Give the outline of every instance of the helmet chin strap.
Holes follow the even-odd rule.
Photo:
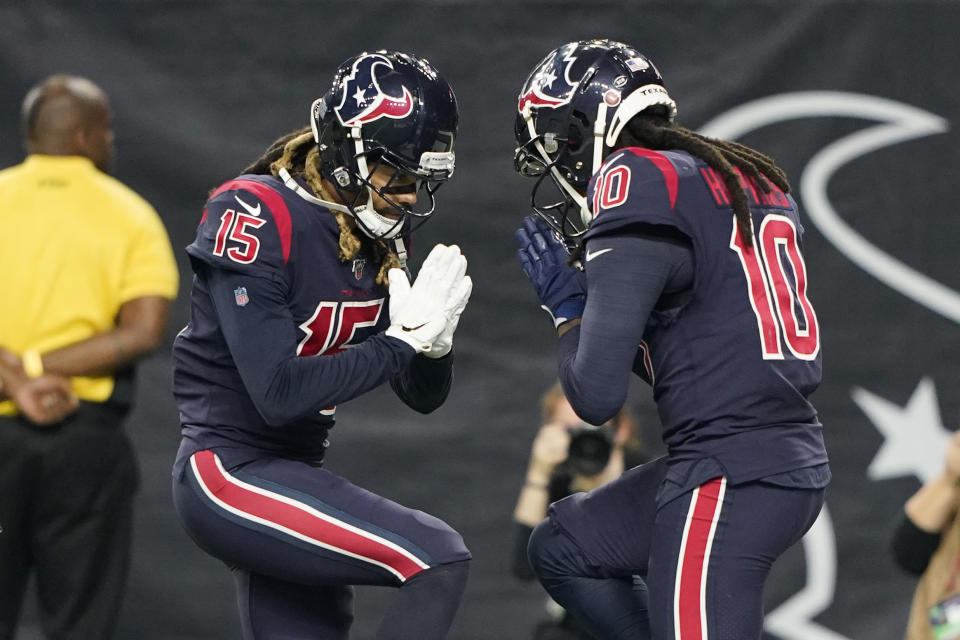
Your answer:
[[[306,201],[334,211],[338,211],[352,216],[356,210],[352,211],[344,205],[319,198],[300,186],[300,183],[295,180],[286,169],[282,168],[277,172],[284,185]],[[388,238],[381,236],[382,240],[393,240],[393,246],[400,261],[400,268],[410,274],[407,268],[407,249],[403,242],[403,238],[398,234],[402,225],[397,224],[397,233]],[[366,235],[373,237],[361,223],[360,228]]]
[[[400,221],[388,218],[376,212],[372,205],[373,190],[366,186],[368,193],[368,202],[352,209],[342,204],[322,199],[310,193],[299,184],[284,167],[277,172],[284,184],[302,198],[314,204],[322,206],[331,210],[347,214],[358,220],[358,226],[364,234],[373,239],[391,240],[399,234],[403,226]],[[358,163],[366,174],[366,164],[361,156]]]
[[[343,205],[330,201],[319,198],[312,194],[301,186],[293,177],[286,168],[280,168],[278,174],[284,185],[294,191],[297,195],[311,203],[322,206],[331,210],[352,215],[350,209]]]
[[[593,163],[592,168],[591,175],[596,174],[601,168],[605,155],[605,142],[604,135],[606,126],[607,104],[601,100],[598,106],[597,115],[594,125]],[[580,211],[583,224],[586,228],[591,224],[593,217],[587,206],[583,206]]]
[[[395,220],[382,215],[374,209],[373,204],[375,192],[369,184],[371,175],[367,165],[361,137],[360,127],[354,127],[351,131],[351,135],[354,139],[359,176],[365,184],[368,198],[366,203],[354,209],[352,213],[358,220],[363,231],[373,239],[392,239],[400,233],[403,225],[401,220]]]
[[[394,246],[400,266],[406,273],[408,277],[412,280],[412,275],[410,271],[407,267],[408,254],[402,237],[399,235],[393,239]]]
[[[313,204],[319,205],[334,211],[345,213],[349,215],[356,215],[349,208],[341,204],[318,198],[302,187],[285,168],[281,168],[278,172],[280,178],[286,186],[292,190],[300,197]],[[380,237],[383,239],[392,239],[401,266],[410,276],[407,266],[408,254],[403,239],[395,233],[396,237],[391,236],[390,238]],[[360,227],[367,236],[374,237],[365,229],[363,224],[359,224]],[[397,225],[398,231],[402,225]]]

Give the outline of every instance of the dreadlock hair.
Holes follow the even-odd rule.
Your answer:
[[[770,157],[742,144],[705,137],[657,115],[640,114],[629,121],[617,141],[615,148],[639,146],[655,150],[678,149],[686,151],[700,158],[721,175],[729,193],[739,232],[747,246],[753,246],[752,221],[749,209],[750,204],[740,177],[734,167],[744,174],[746,179],[752,179],[766,194],[771,191],[771,182],[785,193],[789,193],[790,187],[785,174]]]
[[[303,178],[317,196],[325,200],[333,200],[324,188],[322,176],[320,172],[319,153],[310,127],[304,127],[284,135],[272,143],[258,159],[244,169],[243,173],[276,176],[281,168],[286,169],[291,175]],[[374,259],[381,266],[376,278],[377,284],[388,285],[387,273],[389,269],[401,266],[395,252],[382,240],[373,240],[362,234],[359,230],[352,216],[346,213],[330,211],[339,226],[338,257],[342,262],[353,260],[366,243],[369,247]]]

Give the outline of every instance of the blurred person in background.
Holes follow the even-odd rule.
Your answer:
[[[348,638],[353,618],[353,585],[389,586],[396,589],[376,632],[377,639],[432,640],[446,637],[465,588],[471,556],[460,535],[440,519],[381,497],[322,467],[338,406],[388,382],[404,404],[421,413],[429,413],[445,402],[453,380],[453,335],[472,288],[459,247],[437,244],[429,253],[411,285],[406,264],[411,231],[434,212],[434,193],[453,173],[458,110],[452,88],[424,58],[396,51],[376,51],[353,56],[338,68],[328,91],[310,107],[310,126],[277,139],[243,174],[217,188],[208,201],[195,240],[187,249],[194,272],[190,321],[174,343],[174,391],[181,414],[182,439],[173,470],[174,502],[183,524],[197,544],[229,567],[235,579],[243,639]],[[412,467],[394,470],[398,474],[423,472]]]
[[[536,577],[527,558],[527,545],[533,529],[546,517],[549,504],[577,492],[589,491],[620,476],[624,471],[650,460],[637,434],[636,418],[624,407],[606,424],[598,426],[586,424],[575,414],[558,381],[541,396],[543,422],[534,440],[524,482],[513,515],[516,525],[512,562],[514,576],[522,580],[532,580]],[[552,600],[548,600],[547,610],[551,618],[540,623],[533,636],[534,640],[557,640],[593,637]]]
[[[945,640],[960,638],[960,510],[960,431],[949,440],[944,456],[944,467],[942,472],[926,483],[905,503],[903,515],[893,536],[892,548],[895,561],[904,571],[920,577],[913,597],[905,640]]]
[[[130,555],[133,496],[138,483],[136,461],[123,422],[132,405],[134,364],[163,342],[170,302],[178,290],[178,272],[166,232],[155,210],[137,194],[107,174],[113,158],[112,114],[106,94],[88,78],[55,74],[32,88],[23,102],[22,117],[28,155],[24,163],[0,172],[0,271],[3,275],[5,307],[0,319],[0,638],[13,638],[29,574],[35,572],[42,631],[50,638],[104,639],[112,636],[123,596]]]

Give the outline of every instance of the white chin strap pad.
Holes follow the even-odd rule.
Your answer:
[[[397,236],[400,232],[403,225],[399,220],[389,218],[378,213],[371,204],[373,196],[372,190],[368,188],[368,195],[370,199],[367,203],[354,208],[354,214],[361,224],[358,225],[365,234],[374,239],[391,239]]]
[[[374,239],[391,239],[400,233],[403,225],[398,220],[389,218],[377,212],[372,205],[375,194],[372,187],[366,186],[368,198],[366,203],[354,208],[353,213],[361,224],[358,225],[365,234]],[[359,126],[352,132],[357,155],[357,162],[359,177],[369,182],[371,176],[366,161]]]
[[[279,177],[284,181],[285,185],[307,201],[334,211],[356,216],[362,224],[357,225],[365,235],[375,239],[392,239],[400,233],[403,225],[376,212],[368,202],[352,211],[347,206],[318,198],[301,187],[285,168],[280,168]]]

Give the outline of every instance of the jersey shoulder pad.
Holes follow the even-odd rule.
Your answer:
[[[194,242],[186,248],[191,258],[221,268],[237,271],[265,274],[281,271],[289,260],[292,234],[292,220],[289,206],[280,183],[270,177],[244,175],[225,183],[213,192],[207,202]]]
[[[600,169],[593,177],[588,188],[588,201],[593,218],[588,235],[597,235],[635,224],[653,224],[681,228],[681,221],[674,211],[682,174],[692,169],[686,165],[692,164],[683,153],[651,150],[639,147],[629,147],[617,151],[608,158]]]

